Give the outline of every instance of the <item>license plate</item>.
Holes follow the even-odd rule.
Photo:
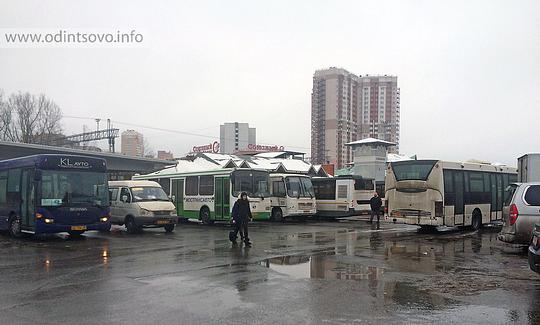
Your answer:
[[[159,220],[155,223],[160,224],[167,224],[170,222],[167,220]]]
[[[79,231],[83,230],[87,230],[87,227],[83,225],[79,226],[71,226],[71,230]]]

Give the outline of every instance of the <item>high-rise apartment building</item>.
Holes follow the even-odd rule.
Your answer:
[[[234,122],[232,123],[225,123],[222,125],[220,125],[220,153],[228,154],[232,154],[238,151],[247,150],[249,145],[256,145],[256,128],[250,128],[248,123],[242,123]]]
[[[353,157],[351,148],[345,145],[346,143],[370,137],[392,142],[399,143],[399,100],[400,96],[396,76],[358,76],[340,68],[330,68],[316,71],[313,78],[311,126],[311,161],[317,164],[330,163],[335,164],[337,168],[341,168],[352,162]],[[400,147],[396,146],[389,150],[397,153]]]
[[[142,134],[133,130],[127,130],[121,133],[121,153],[125,155],[132,156],[138,156],[142,157],[144,154],[144,139]]]

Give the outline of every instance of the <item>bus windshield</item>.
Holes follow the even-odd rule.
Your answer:
[[[73,206],[90,205],[100,207],[107,206],[109,201],[108,194],[107,177],[105,173],[93,172],[69,171],[43,170],[41,184],[41,206]]]
[[[246,192],[248,196],[255,197],[269,197],[269,173],[262,171],[239,170],[234,172],[233,173],[231,179],[233,186],[233,196],[239,196],[241,192]]]
[[[303,185],[303,186],[306,196],[308,196],[312,198],[316,196],[315,195],[313,185],[310,178],[305,177],[301,177],[300,179]]]
[[[288,196],[293,198],[300,197],[314,197],[314,195],[311,182],[307,178],[294,176],[293,177],[289,176],[290,177],[286,177],[286,182],[287,192]]]
[[[133,202],[156,201],[169,201],[169,198],[161,187],[132,187],[131,190],[133,197]]]
[[[428,177],[435,164],[438,161],[431,160],[427,161],[420,161],[413,160],[409,161],[396,162],[390,164],[395,176],[396,181],[413,180],[420,180],[425,181]]]

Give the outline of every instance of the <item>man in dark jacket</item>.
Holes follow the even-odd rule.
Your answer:
[[[234,229],[230,235],[230,240],[234,243],[236,243],[237,236],[239,232],[243,235],[243,239],[246,246],[251,246],[251,244],[248,235],[248,223],[252,218],[249,201],[246,192],[242,192],[239,199],[235,203],[232,210],[232,220]]]
[[[379,223],[380,219],[380,212],[382,205],[382,201],[378,195],[379,194],[375,192],[373,197],[370,200],[371,215],[370,220],[369,222],[372,223],[374,215],[378,216],[377,217],[377,223]]]

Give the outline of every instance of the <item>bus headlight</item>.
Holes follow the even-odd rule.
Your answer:
[[[100,220],[100,222],[106,222],[110,219],[106,216],[105,217],[101,217]]]
[[[44,221],[46,224],[50,224],[54,223],[54,219],[46,218],[45,217]]]

